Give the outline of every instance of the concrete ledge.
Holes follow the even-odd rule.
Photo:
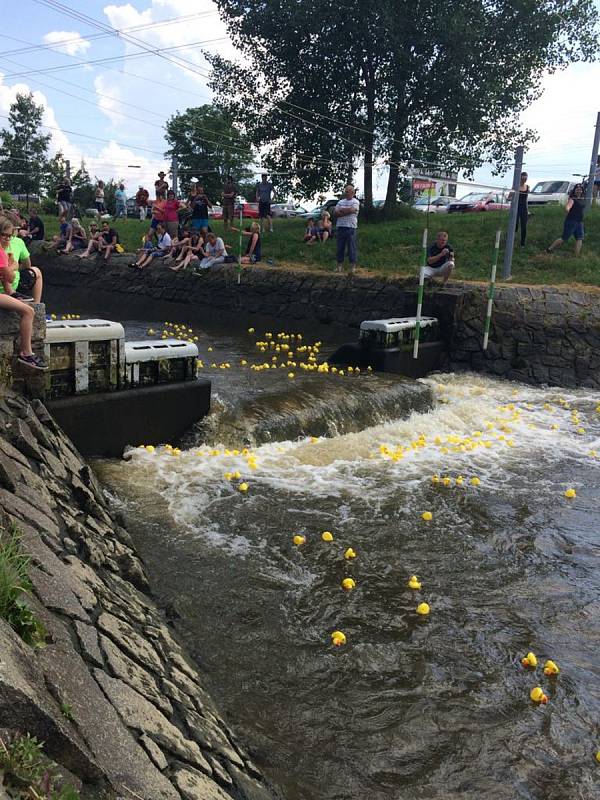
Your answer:
[[[196,422],[207,414],[210,408],[211,384],[206,378],[193,381],[114,392],[63,398],[49,402],[48,406],[57,421],[82,454],[87,456],[120,457],[126,445],[170,443],[177,440]]]

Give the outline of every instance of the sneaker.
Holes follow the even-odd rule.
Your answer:
[[[47,365],[38,357],[32,354],[28,355],[19,354],[17,358],[20,363],[31,368],[42,371],[47,370]]]

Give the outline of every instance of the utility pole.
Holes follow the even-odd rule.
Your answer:
[[[592,203],[595,176],[598,165],[598,155],[600,143],[600,112],[598,112],[596,122],[595,133],[589,172],[586,194],[586,211],[589,211]]]
[[[177,197],[178,191],[178,166],[177,157],[174,155],[172,158],[171,168],[172,180],[172,189]]]
[[[522,145],[516,148],[512,190],[512,197],[509,215],[508,229],[502,276],[504,280],[509,280],[511,276],[512,259],[513,253],[519,199],[520,177],[522,172],[524,148]]]
[[[65,176],[69,181],[71,178],[71,163],[69,159],[65,159]]]

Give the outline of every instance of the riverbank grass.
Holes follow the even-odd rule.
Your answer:
[[[420,261],[423,229],[428,224],[430,243],[438,230],[447,230],[457,255],[456,280],[484,281],[489,279],[494,249],[495,233],[499,227],[503,233],[498,274],[500,280],[508,218],[507,212],[429,215],[407,210],[407,215],[393,221],[372,223],[359,222],[359,264],[362,269],[378,274],[407,276],[417,274]],[[527,284],[583,284],[600,286],[600,207],[594,207],[586,217],[586,236],[581,257],[577,258],[573,255],[574,240],[570,241],[553,254],[546,253],[546,247],[561,234],[565,211],[559,205],[531,209],[526,247],[520,248],[518,234],[513,261],[513,281]],[[276,219],[274,223],[274,233],[263,235],[263,259],[275,266],[330,271],[335,268],[335,241],[312,245],[303,244],[302,239],[306,221],[299,219]],[[150,223],[128,218],[112,223],[119,233],[122,244],[129,253],[141,246],[142,236]],[[237,233],[224,236],[231,253],[238,254],[239,240]],[[58,219],[45,217],[48,238],[58,231]],[[215,221],[212,226],[218,235],[223,235],[222,221]]]

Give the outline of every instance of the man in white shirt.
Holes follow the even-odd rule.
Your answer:
[[[227,255],[224,243],[222,239],[211,232],[207,234],[207,241],[204,249],[207,255],[206,257],[202,259],[199,266],[204,269],[208,268],[215,265],[223,263]]]
[[[347,248],[351,274],[355,271],[357,260],[357,251],[356,236],[360,204],[355,195],[354,185],[348,184],[345,188],[345,196],[337,204],[334,209],[334,215],[337,220],[336,232],[337,240],[337,271],[342,273],[345,253]]]

